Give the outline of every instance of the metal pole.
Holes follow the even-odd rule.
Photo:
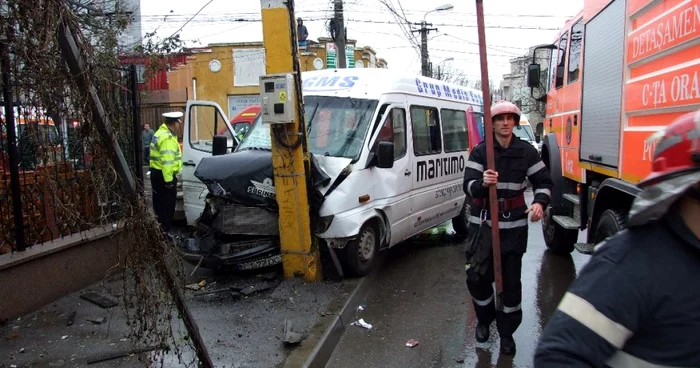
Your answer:
[[[132,64],[130,67],[130,86],[133,120],[134,158],[135,161],[134,166],[134,170],[138,181],[140,185],[138,191],[142,192],[144,179],[143,174],[143,148],[142,139],[143,129],[141,125],[140,112],[140,104],[137,73],[136,66]]]
[[[0,44],[3,60],[2,80],[4,104],[6,120],[5,122],[7,133],[11,193],[12,197],[13,213],[15,225],[15,245],[16,251],[26,251],[21,194],[19,164],[19,154],[17,148],[17,136],[14,112],[14,106],[10,74],[11,69],[9,39],[8,42]],[[12,28],[7,34],[12,35]]]
[[[337,21],[338,26],[338,30],[335,41],[337,50],[336,68],[339,69],[343,68],[347,68],[346,57],[346,40],[344,20],[343,0],[335,0],[334,3],[335,17]]]
[[[428,35],[428,30],[426,26],[427,25],[424,20],[421,25],[421,57],[422,75],[428,77],[430,76],[428,61],[429,61],[428,46],[427,47],[428,41],[427,37]]]
[[[492,119],[490,109],[491,103],[487,63],[487,58],[484,17],[483,4],[483,0],[476,0],[477,18],[477,24],[479,40],[483,100],[484,114],[485,136],[487,148],[487,168],[495,171],[494,142]],[[496,310],[502,310],[503,306],[502,302],[503,286],[501,257],[501,253],[498,218],[498,212],[497,189],[495,185],[489,185],[489,206],[492,234],[492,240],[494,271],[496,290],[495,300]]]

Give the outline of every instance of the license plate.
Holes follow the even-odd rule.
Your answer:
[[[239,264],[237,265],[237,269],[242,270],[248,270],[262,268],[276,265],[282,262],[281,254],[277,254],[269,257],[257,260]]]

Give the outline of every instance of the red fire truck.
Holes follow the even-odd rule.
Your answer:
[[[553,44],[536,47],[528,70],[527,83],[536,99],[546,102],[546,112],[542,128],[542,158],[551,171],[555,184],[551,206],[547,209],[543,223],[544,238],[549,249],[559,254],[568,254],[574,250],[590,254],[595,244],[625,228],[627,215],[633,200],[639,191],[636,184],[649,173],[654,146],[652,136],[681,114],[700,108],[700,0],[584,0],[584,9],[565,26]],[[546,77],[541,74],[542,67],[535,62],[535,54],[543,49],[551,50],[550,63]],[[587,230],[587,242],[577,243],[579,230]]]

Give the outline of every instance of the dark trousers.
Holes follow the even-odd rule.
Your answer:
[[[493,266],[493,257],[489,258],[489,267],[484,275],[475,275],[467,271],[467,286],[471,296],[479,324],[490,325],[495,319],[500,337],[511,337],[522,322],[522,312],[521,308],[522,292],[521,275],[522,259],[523,255],[518,253],[501,255],[503,283],[503,292],[502,297],[503,311],[496,311],[494,298],[495,288]]]
[[[170,232],[176,206],[177,194],[177,179],[173,178],[173,187],[170,189],[166,188],[164,178],[161,170],[151,168],[151,177],[153,209],[164,232]]]
[[[143,154],[144,164],[148,165],[150,160],[150,148],[151,147],[147,146],[143,148]]]

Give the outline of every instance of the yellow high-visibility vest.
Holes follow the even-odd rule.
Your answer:
[[[153,136],[150,146],[150,160],[149,165],[152,169],[161,170],[166,183],[173,181],[174,176],[182,170],[182,156],[179,143],[177,137],[168,128],[166,124],[162,124]]]

